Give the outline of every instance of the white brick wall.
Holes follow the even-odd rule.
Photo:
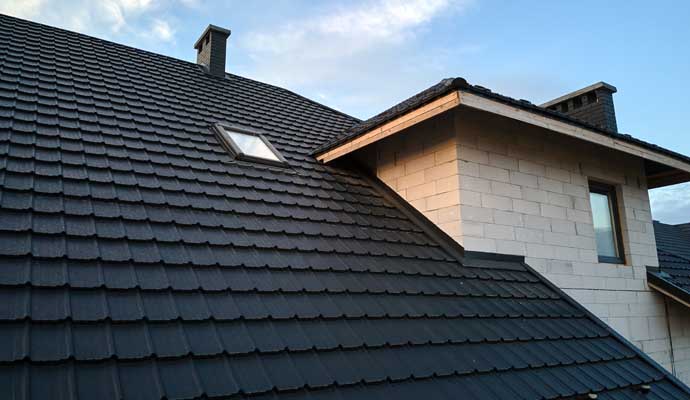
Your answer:
[[[690,384],[690,311],[680,306],[671,307],[670,318],[666,313],[663,297],[647,288],[645,267],[658,265],[648,194],[641,160],[540,129],[467,110],[457,110],[442,115],[377,144],[376,165],[378,176],[468,250],[523,255],[529,264],[686,382]],[[600,180],[616,186],[625,252],[626,265],[599,264],[589,202],[588,179]]]

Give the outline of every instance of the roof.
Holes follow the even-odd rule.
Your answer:
[[[686,224],[674,225],[664,224],[654,220],[654,229],[659,260],[659,268],[648,267],[648,278],[651,285],[690,307],[690,225]]]
[[[458,90],[464,91],[536,114],[560,121],[602,134],[606,136],[637,145],[649,150],[663,154],[685,163],[690,163],[690,157],[639,139],[627,134],[622,134],[612,130],[608,130],[567,115],[557,111],[535,105],[526,100],[519,100],[499,94],[481,86],[469,84],[463,77],[445,79],[400,103],[377,115],[352,126],[338,136],[315,149],[314,154],[323,153],[388,122],[445,95]]]
[[[373,178],[353,170],[320,165],[309,152],[358,121],[285,90],[230,74],[223,79],[207,75],[197,65],[10,17],[0,16],[0,381],[2,399],[109,399],[276,398],[307,399],[456,398],[460,390],[469,399],[555,399],[599,392],[599,399],[687,399],[689,389],[518,259],[464,258],[461,248]],[[218,121],[260,129],[287,159],[287,169],[232,160],[209,128]]]

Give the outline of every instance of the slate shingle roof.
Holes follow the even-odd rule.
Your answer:
[[[232,75],[217,80],[193,64],[0,15],[0,389],[3,399],[224,398],[457,398],[460,392],[469,399],[566,398],[596,392],[604,399],[688,399],[688,389],[519,261],[463,259],[427,224],[377,182],[357,172],[318,164],[308,153],[358,121],[282,89]],[[232,160],[208,128],[215,122],[240,124],[261,130],[288,160],[289,169],[270,167]],[[639,388],[651,384],[649,395]]]
[[[533,113],[565,122],[569,124],[582,127],[622,141],[634,144],[669,156],[686,163],[690,163],[690,157],[634,137],[630,135],[603,128],[560,112],[541,107],[523,99],[516,99],[494,92],[487,88],[477,85],[470,84],[462,77],[447,78],[394,106],[366,120],[353,125],[332,139],[322,144],[314,150],[314,154],[322,153],[335,147],[402,115],[449,93],[459,90],[468,92]]]
[[[690,303],[690,231],[687,224],[677,225],[664,224],[654,220],[654,227],[657,249],[659,260],[659,268],[648,268],[648,277],[651,283],[655,284],[671,294]]]

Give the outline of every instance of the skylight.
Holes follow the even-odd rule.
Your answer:
[[[264,136],[259,133],[247,129],[228,126],[218,125],[217,128],[221,137],[237,158],[246,159],[253,161],[276,163],[282,164],[286,161]]]

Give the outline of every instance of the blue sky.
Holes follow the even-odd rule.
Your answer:
[[[690,2],[596,1],[398,0],[302,1],[120,0],[18,0],[0,1],[0,12],[77,31],[194,62],[193,43],[208,23],[230,28],[228,71],[279,85],[364,119],[448,76],[460,76],[504,94],[538,103],[601,80],[617,86],[615,101],[619,130],[690,156],[690,129],[684,118],[690,107]],[[690,222],[690,183],[651,191],[653,218],[670,223]]]

